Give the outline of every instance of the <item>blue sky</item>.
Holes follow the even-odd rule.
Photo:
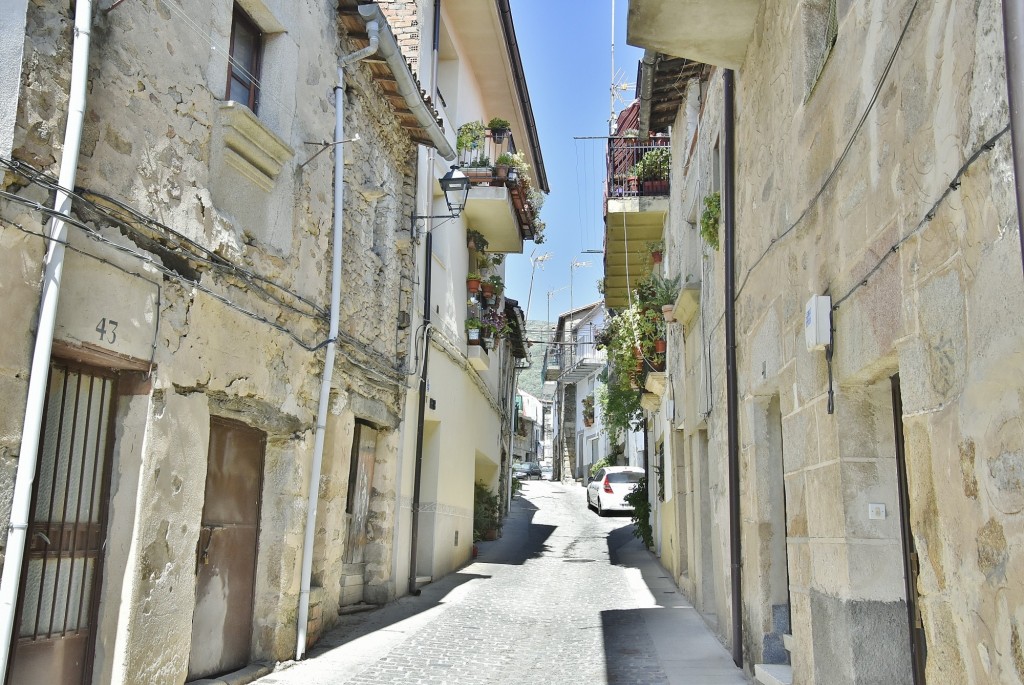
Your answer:
[[[547,225],[545,243],[536,247],[535,255],[551,253],[551,258],[535,271],[529,318],[543,321],[547,316],[549,290],[551,319],[570,308],[570,265],[574,259],[591,265],[573,269],[571,302],[574,307],[601,299],[595,284],[603,275],[602,254],[581,254],[583,250],[602,250],[603,244],[602,186],[604,179],[604,140],[573,140],[579,136],[607,136],[610,107],[611,65],[611,0],[511,0],[512,13],[551,191],[540,214]],[[615,0],[615,63],[618,82],[630,84],[614,107],[616,112],[633,99],[639,50],[625,43],[628,0]],[[510,255],[506,262],[508,293],[526,312],[534,244],[526,242],[523,255]]]

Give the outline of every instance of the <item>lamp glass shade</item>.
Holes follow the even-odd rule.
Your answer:
[[[469,178],[461,171],[457,165],[453,165],[449,171],[439,180],[439,182],[444,193],[449,210],[456,216],[460,214],[466,205],[471,184]]]

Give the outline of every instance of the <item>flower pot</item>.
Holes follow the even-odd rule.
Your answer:
[[[592,427],[595,420],[591,419],[586,419],[586,417],[583,421],[585,426],[588,427]]]
[[[480,289],[481,283],[481,279],[467,279],[467,287],[470,293],[477,293]]]
[[[662,310],[664,317],[666,322],[674,322],[674,305],[663,305]]]
[[[643,353],[640,347],[633,347],[633,355],[635,359],[639,361],[643,359]]]
[[[482,338],[484,346],[488,349],[494,349],[494,340],[493,336],[486,336]]]
[[[669,183],[667,179],[660,179],[656,180],[651,180],[643,181],[642,186],[643,196],[668,195]]]
[[[660,250],[656,250],[651,252],[652,263],[656,265],[662,263],[663,259],[663,255]]]
[[[485,531],[484,530],[483,539],[486,541],[493,541],[497,540],[500,536],[499,529],[495,528],[491,528]]]
[[[494,168],[494,174],[490,184],[492,186],[505,186],[509,173],[509,165],[496,165]]]
[[[486,281],[480,283],[483,293],[486,298],[493,298],[494,294],[494,284]]]
[[[628,176],[626,179],[626,193],[636,195],[639,191],[639,179],[634,176]]]
[[[491,133],[492,139],[495,144],[499,144],[503,143],[505,137],[510,131],[510,129],[491,129]]]
[[[467,330],[467,341],[469,345],[480,345],[480,329],[472,328]]]
[[[654,345],[655,353],[665,353],[667,346],[667,342],[663,339],[656,339]]]

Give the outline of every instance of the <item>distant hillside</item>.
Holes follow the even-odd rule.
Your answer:
[[[519,376],[518,387],[528,393],[542,399],[549,399],[544,397],[542,380],[544,353],[547,346],[539,341],[548,341],[550,334],[548,324],[544,321],[531,320],[527,322],[527,339],[535,342],[529,348],[531,367],[520,372]]]

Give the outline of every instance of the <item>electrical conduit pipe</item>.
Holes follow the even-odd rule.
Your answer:
[[[334,205],[332,271],[329,329],[316,423],[309,487],[306,522],[301,567],[301,581],[297,625],[296,660],[301,660],[306,648],[311,576],[319,487],[322,464],[326,425],[339,325],[342,267],[344,154],[342,144],[344,137],[344,67],[355,63],[375,53],[379,45],[379,22],[367,22],[369,45],[340,59],[338,67],[338,84],[335,88],[336,117],[334,138],[335,144],[334,173]]]
[[[56,216],[51,224],[49,245],[45,259],[38,325],[30,372],[28,394],[2,575],[0,585],[0,672],[5,681],[14,627],[14,617],[28,529],[33,484],[37,463],[50,360],[64,260],[64,247],[67,231],[65,222]],[[71,197],[64,189],[74,189],[85,110],[93,3],[89,0],[78,0],[76,5],[68,112],[58,183],[61,189],[56,193],[54,209],[63,216],[71,211]]]

